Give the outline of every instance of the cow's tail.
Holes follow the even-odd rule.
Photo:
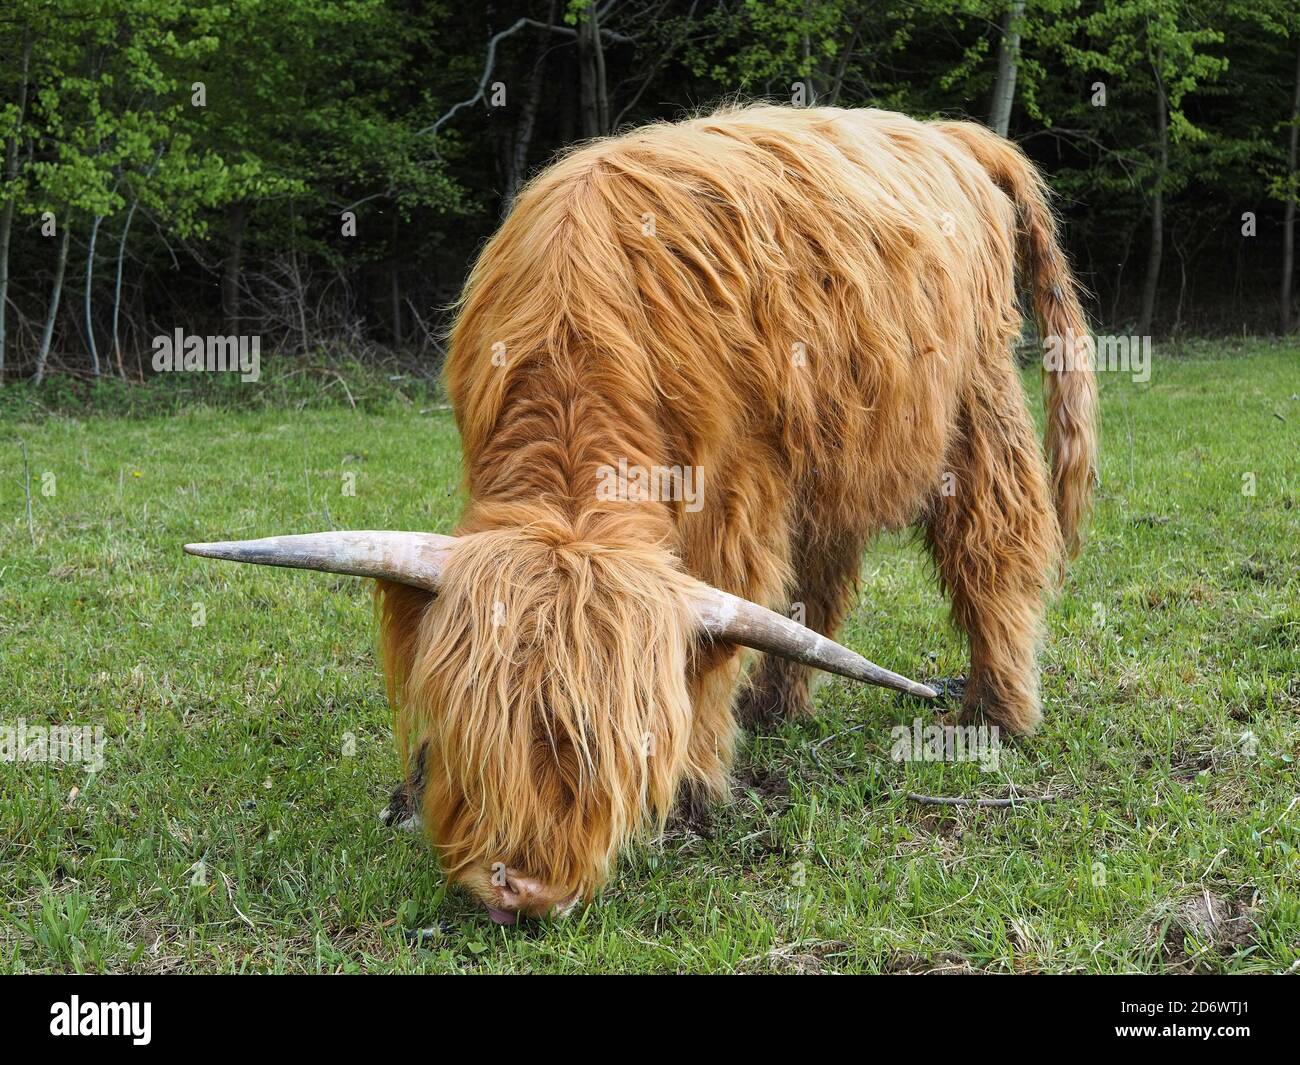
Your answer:
[[[1091,359],[1092,348],[1074,277],[1058,240],[1056,222],[1049,203],[1049,190],[1036,168],[1015,144],[974,123],[945,123],[943,129],[966,146],[1016,206],[1019,231],[1018,265],[1029,294],[1043,349],[1046,417],[1045,446],[1050,459],[1055,508],[1064,544],[1071,557],[1078,553],[1082,527],[1090,510],[1096,470],[1097,429],[1097,389]]]

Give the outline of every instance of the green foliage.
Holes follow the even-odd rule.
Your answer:
[[[305,351],[321,340],[421,347],[428,355],[473,255],[527,175],[583,134],[583,79],[599,77],[611,122],[626,126],[727,100],[756,98],[900,109],[919,116],[989,117],[1008,0],[624,0],[615,4],[510,0],[491,9],[387,0],[12,0],[0,20],[0,202],[11,215],[8,376],[22,376],[50,298],[58,246],[41,222],[47,211],[72,238],[67,287],[74,289],[55,324],[55,368],[84,367],[90,333],[121,341],[127,358],[178,322],[207,333],[240,313],[224,303],[231,291],[248,297],[244,329],[260,328],[279,349]],[[1185,309],[1199,325],[1241,327],[1261,314],[1254,292],[1277,292],[1283,207],[1300,197],[1300,177],[1288,157],[1300,15],[1293,0],[1028,0],[1015,26],[1021,37],[1010,132],[1049,173],[1067,215],[1065,233],[1103,323],[1130,315],[1157,191],[1177,269],[1165,268],[1163,328],[1183,328]],[[597,21],[602,54],[581,62],[584,32]],[[1258,216],[1258,237],[1242,239],[1242,213]]]
[[[266,359],[255,387],[233,374],[174,373],[157,375],[145,385],[110,376],[86,379],[57,375],[31,388],[0,390],[0,422],[47,416],[123,418],[159,418],[179,414],[194,406],[216,411],[284,410],[305,411],[344,407],[374,414],[414,410],[436,411],[445,407],[446,397],[440,382],[390,362],[371,360],[365,362],[312,357]]]
[[[445,10],[434,3],[413,14],[383,0],[334,0],[328,4],[242,0],[199,5],[173,0],[16,0],[0,21],[0,142],[5,149],[0,194],[13,206],[16,251],[7,253],[15,282],[7,301],[18,310],[46,303],[46,278],[32,269],[51,256],[49,214],[59,235],[71,231],[75,256],[89,234],[107,239],[86,249],[93,258],[115,253],[135,265],[126,242],[132,239],[155,271],[212,270],[229,254],[227,212],[234,204],[253,216],[245,258],[252,261],[301,252],[339,272],[344,258],[330,241],[343,211],[374,203],[368,223],[387,209],[408,220],[421,211],[438,218],[466,213],[467,197],[422,130],[443,106],[426,68]],[[111,271],[95,271],[92,257],[85,275],[101,289],[100,307],[111,306],[115,339],[120,297]],[[370,224],[370,242],[357,242],[350,268],[393,254],[372,238],[380,227]],[[135,336],[159,331],[157,324],[136,321]],[[81,327],[107,329],[106,310],[96,324]],[[8,62],[29,49],[26,63]]]

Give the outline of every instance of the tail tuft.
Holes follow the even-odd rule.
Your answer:
[[[1075,281],[1058,238],[1055,218],[1049,205],[1049,190],[1035,167],[1015,144],[974,123],[945,123],[940,127],[973,154],[997,185],[1012,199],[1017,211],[1020,233],[1020,264],[1030,292],[1032,306],[1043,348],[1046,419],[1045,445],[1050,461],[1055,509],[1063,541],[1070,558],[1079,554],[1081,531],[1091,509],[1093,484],[1096,478],[1097,434],[1096,430],[1097,388],[1090,355],[1090,340]]]

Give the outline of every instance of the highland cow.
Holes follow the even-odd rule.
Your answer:
[[[1086,328],[1039,174],[1015,146],[973,123],[922,123],[886,111],[757,107],[637,130],[577,148],[534,179],[474,266],[458,308],[445,374],[463,446],[468,503],[453,538],[411,533],[332,533],[187,547],[194,554],[376,577],[383,655],[400,749],[448,877],[469,887],[499,920],[563,912],[601,887],[622,844],[665,819],[682,796],[725,797],[738,725],[761,726],[809,713],[813,666],[926,697],[932,690],[867,662],[833,640],[854,595],[863,548],[878,531],[919,527],[972,654],[963,712],[1024,734],[1040,720],[1035,657],[1045,599],[1077,545],[1094,474],[1096,388],[1086,365],[1046,373],[1046,468],[1023,395],[1011,345],[1021,329],[1014,281],[1019,265],[1041,335],[1070,345]],[[701,469],[700,503],[599,490],[609,469]],[[765,652],[742,679],[742,646]],[[782,615],[802,603],[802,626]]]

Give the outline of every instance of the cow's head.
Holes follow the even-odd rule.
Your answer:
[[[866,682],[929,698],[935,693],[764,607],[715,589],[684,574],[665,550],[630,540],[586,539],[545,523],[457,537],[401,532],[337,532],[185,546],[188,553],[231,560],[350,574],[380,580],[386,665],[398,705],[399,743],[423,759],[423,817],[449,877],[470,889],[498,920],[562,914],[592,895],[606,878],[618,848],[648,824],[663,823],[684,780],[716,785],[717,768],[692,760],[689,661],[702,639],[743,645]]]

